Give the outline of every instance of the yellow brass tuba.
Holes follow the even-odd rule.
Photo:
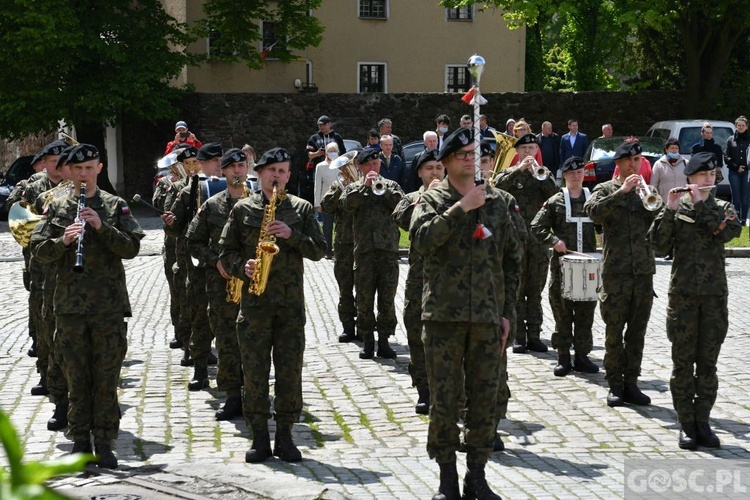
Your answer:
[[[267,235],[267,227],[270,222],[274,220],[277,206],[280,203],[286,198],[286,192],[277,193],[277,182],[274,180],[272,196],[265,208],[256,250],[255,265],[248,292],[258,296],[264,293],[270,272],[273,257],[279,252],[279,248],[275,241],[275,235]]]
[[[492,131],[496,141],[496,159],[493,171],[495,176],[510,165],[515,153],[514,145],[516,141],[516,138],[500,133]]]

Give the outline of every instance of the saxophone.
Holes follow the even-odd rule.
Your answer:
[[[242,279],[233,276],[227,281],[226,290],[226,301],[231,303],[238,304],[240,303],[242,295],[242,287],[243,283]],[[246,184],[245,185],[240,200],[246,198],[249,194],[249,190]],[[235,187],[243,180],[240,178],[236,178],[233,183]]]
[[[275,241],[276,239],[274,235],[267,235],[267,229],[268,223],[274,220],[276,208],[286,197],[286,192],[277,195],[277,186],[278,182],[274,180],[272,196],[265,208],[261,225],[255,259],[255,265],[250,285],[248,291],[253,294],[259,296],[264,293],[270,272],[273,257],[279,252],[279,248]]]

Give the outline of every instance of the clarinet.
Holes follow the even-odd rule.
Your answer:
[[[77,238],[77,244],[75,264],[74,263],[73,271],[77,273],[82,273],[84,268],[83,265],[83,239],[86,226],[86,222],[80,218],[80,213],[83,208],[85,208],[86,194],[86,188],[85,183],[82,183],[80,187],[80,194],[78,202],[77,211],[75,222],[80,222],[82,225],[81,231]]]

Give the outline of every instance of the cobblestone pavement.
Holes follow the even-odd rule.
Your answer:
[[[91,499],[90,493],[126,491],[144,498],[430,498],[439,482],[437,465],[428,459],[425,449],[427,418],[413,414],[417,391],[410,387],[406,334],[400,324],[395,337],[396,360],[359,360],[357,344],[338,344],[337,295],[332,261],[306,262],[307,344],[303,377],[304,405],[303,419],[293,430],[305,458],[300,464],[289,464],[273,459],[262,465],[244,464],[244,452],[249,448],[248,432],[243,422],[217,422],[212,416],[224,398],[215,388],[215,367],[210,367],[211,389],[190,393],[186,387],[193,370],[179,366],[180,351],[167,348],[172,334],[168,313],[168,293],[159,252],[161,235],[159,219],[143,218],[141,222],[148,234],[139,257],[125,263],[134,316],[129,323],[129,348],[122,372],[120,395],[123,417],[116,449],[122,467],[114,473],[90,473],[55,481],[53,485],[68,494]],[[493,454],[486,473],[490,484],[506,498],[622,498],[624,459],[696,458],[747,459],[750,434],[750,377],[745,356],[749,348],[750,313],[743,300],[749,274],[746,259],[727,259],[730,288],[730,328],[719,362],[720,392],[711,419],[724,446],[716,451],[683,452],[677,448],[678,426],[668,390],[671,362],[664,326],[670,264],[658,260],[654,287],[657,294],[649,323],[641,382],[654,403],[648,407],[607,408],[604,401],[607,391],[603,374],[553,377],[556,354],[510,354],[509,367],[512,396],[508,420],[501,424],[507,451]],[[5,227],[0,227],[0,284],[0,407],[10,414],[24,442],[28,460],[62,457],[73,445],[61,434],[45,430],[54,406],[45,398],[30,396],[29,390],[38,381],[33,359],[24,354],[31,343],[27,335],[26,292],[22,289],[20,251]],[[601,366],[604,326],[597,312],[592,357]],[[397,308],[401,317],[406,260],[402,259]],[[548,340],[554,323],[545,298],[544,339]]]

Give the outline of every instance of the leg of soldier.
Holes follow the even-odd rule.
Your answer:
[[[36,343],[37,357],[36,364],[37,370],[40,375],[40,384],[45,390],[40,392],[32,390],[32,394],[46,394],[48,387],[48,375],[49,363],[51,352],[52,336],[54,333],[54,319],[46,321],[44,311],[44,294],[43,290],[38,290],[38,306],[39,308],[38,317],[35,317],[34,323],[36,324]]]
[[[550,275],[551,277],[548,290],[549,296],[549,300],[555,321],[555,329],[551,338],[551,346],[556,349],[569,349],[573,340],[573,333],[572,326],[574,317],[573,312],[573,302],[562,298],[562,290],[561,267],[557,258],[553,257],[550,263]]]
[[[604,365],[606,372],[605,376],[611,388],[622,388],[624,380],[625,366],[625,352],[623,344],[623,333],[631,305],[624,301],[632,296],[632,278],[622,275],[603,276],[602,285],[599,294],[601,316],[606,325],[605,334],[605,350]]]
[[[272,351],[275,376],[274,393],[274,403],[275,419],[280,426],[290,426],[299,421],[303,404],[302,397],[302,369],[305,344],[304,327],[306,321],[304,305],[297,308],[287,306],[278,308],[274,315],[273,324],[273,346]]]
[[[45,331],[49,331],[49,364],[47,370],[47,386],[52,400],[56,405],[61,404],[67,404],[68,397],[67,393],[68,389],[66,380],[60,364],[60,353],[55,341],[56,320],[53,314],[52,299],[52,294],[46,294],[50,297],[45,298],[45,305],[43,309],[43,318],[45,325]]]
[[[697,353],[696,366],[695,422],[708,422],[711,410],[716,400],[718,388],[718,381],[716,365],[722,344],[726,336],[728,325],[727,296],[700,296],[701,312],[697,345],[701,346]]]
[[[108,444],[117,438],[121,415],[117,396],[121,367],[127,351],[127,326],[121,314],[102,314],[93,316],[87,321],[89,325],[92,359],[92,364],[90,368],[92,375],[92,385],[91,389],[93,396],[92,421],[92,432],[96,444]]]
[[[423,340],[425,348],[426,367],[431,394],[427,446],[428,455],[440,464],[455,462],[456,455],[460,442],[459,436],[460,432],[457,423],[459,416],[459,398],[463,385],[463,363],[465,342],[469,329],[469,323],[446,323],[427,321],[424,324]]]
[[[88,329],[86,318],[78,315],[56,315],[56,322],[60,351],[63,362],[63,367],[68,383],[69,399],[68,422],[68,436],[77,441],[89,441],[92,428],[93,408],[92,378],[91,367],[93,363],[91,335]]]
[[[468,464],[485,464],[493,448],[496,426],[495,412],[500,358],[498,354],[500,345],[500,327],[492,324],[474,324],[470,327],[466,344],[464,368],[466,376],[465,383],[468,405],[465,426],[465,435]]]
[[[26,247],[23,247],[22,252],[24,259],[24,266],[22,272],[22,279],[25,289],[30,292],[31,288],[30,260],[31,254],[30,249]],[[36,327],[31,314],[29,314],[28,321],[28,325],[29,335],[32,340],[32,345],[29,349],[28,354],[32,357],[36,357]],[[30,296],[29,298],[29,308],[31,307]]]
[[[177,338],[177,328],[179,324],[180,308],[178,290],[175,284],[175,274],[173,270],[176,260],[174,241],[170,243],[166,237],[163,252],[164,270],[170,294],[170,316],[172,324],[175,330],[175,338]]]
[[[333,234],[334,216],[326,213],[321,213],[323,234],[326,241],[326,251],[325,255],[328,257],[333,255]]]
[[[357,314],[354,296],[354,268],[353,245],[349,244],[337,244],[334,248],[335,259],[334,268],[334,274],[338,285],[340,296],[338,304],[338,310],[339,318],[345,331],[349,329],[354,330]]]
[[[686,424],[692,424],[696,419],[694,404],[696,389],[695,366],[699,349],[698,341],[701,324],[701,311],[697,297],[674,294],[670,294],[667,311],[667,335],[672,345],[671,349],[673,366],[670,382],[670,390],[675,410],[681,423]]]
[[[237,321],[237,336],[242,359],[243,385],[243,413],[249,426],[254,430],[266,427],[270,415],[269,388],[269,378],[271,361],[272,333],[274,315],[273,306],[263,309],[245,306],[241,308]]]
[[[506,342],[506,352],[501,357],[499,367],[499,373],[496,408],[497,426],[501,422],[499,421],[506,418],[508,403],[511,396],[511,392],[508,384],[507,353],[507,348],[513,344],[514,338],[512,337],[514,330],[512,325],[516,323],[516,316],[515,307],[511,310],[505,312],[504,316],[509,319],[511,326],[511,330],[508,338]]]
[[[191,326],[192,332],[190,342],[190,352],[196,367],[206,367],[208,354],[211,352],[211,343],[214,336],[208,320],[208,304],[206,290],[206,272],[205,268],[191,268],[188,272],[188,298],[190,303],[191,317]]]
[[[527,244],[528,264],[528,276],[526,280],[525,290],[527,307],[525,320],[527,327],[527,341],[540,340],[541,327],[543,319],[542,302],[542,293],[547,281],[547,276],[549,265],[549,255],[546,245],[535,243]]]
[[[518,296],[516,304],[516,314],[517,318],[515,330],[515,345],[524,347],[517,352],[525,352],[525,348],[527,340],[526,320],[527,316],[527,312],[525,292],[526,284],[528,273],[528,265],[529,261],[527,251],[522,252],[522,259],[519,268],[519,279]],[[518,350],[514,348],[514,353]]]
[[[581,301],[572,303],[574,311],[574,344],[576,355],[587,356],[593,348],[593,336],[592,331],[597,301]]]
[[[226,394],[228,398],[241,397],[242,377],[241,358],[236,330],[236,323],[240,305],[225,301],[225,290],[222,295],[218,290],[209,289],[209,308],[208,312],[211,328],[215,333],[218,356],[217,387]]]
[[[173,281],[176,291],[178,300],[179,316],[178,323],[175,327],[175,333],[176,337],[182,344],[187,354],[189,347],[191,334],[190,313],[187,284],[187,266],[184,256],[177,255],[177,268],[173,267],[174,275]]]
[[[357,328],[365,343],[374,349],[374,331],[376,326],[374,310],[377,269],[374,269],[374,260],[371,254],[355,255],[355,267],[354,267],[356,298],[357,316]]]
[[[395,296],[397,291],[399,271],[397,254],[377,251],[375,267],[377,270],[377,307],[378,311],[377,318],[377,328],[379,336],[383,335],[390,336],[394,335],[397,324],[397,317],[395,307]]]
[[[412,380],[412,386],[420,390],[428,389],[428,384],[425,361],[424,345],[422,339],[422,326],[421,311],[422,287],[407,284],[404,295],[404,306],[403,321],[407,334],[407,338],[410,354],[409,372]]]
[[[37,260],[33,258],[30,261],[30,277],[31,275],[29,298],[29,319],[35,333],[36,341],[37,360],[36,365],[41,377],[40,381],[46,381],[46,374],[48,365],[49,349],[49,343],[44,331],[45,326],[42,318],[43,296],[43,285],[44,279],[43,268]]]
[[[624,335],[625,362],[626,362],[624,375],[626,384],[636,382],[640,372],[647,326],[653,302],[653,275],[640,275],[632,278],[632,288],[627,320],[627,328]]]

